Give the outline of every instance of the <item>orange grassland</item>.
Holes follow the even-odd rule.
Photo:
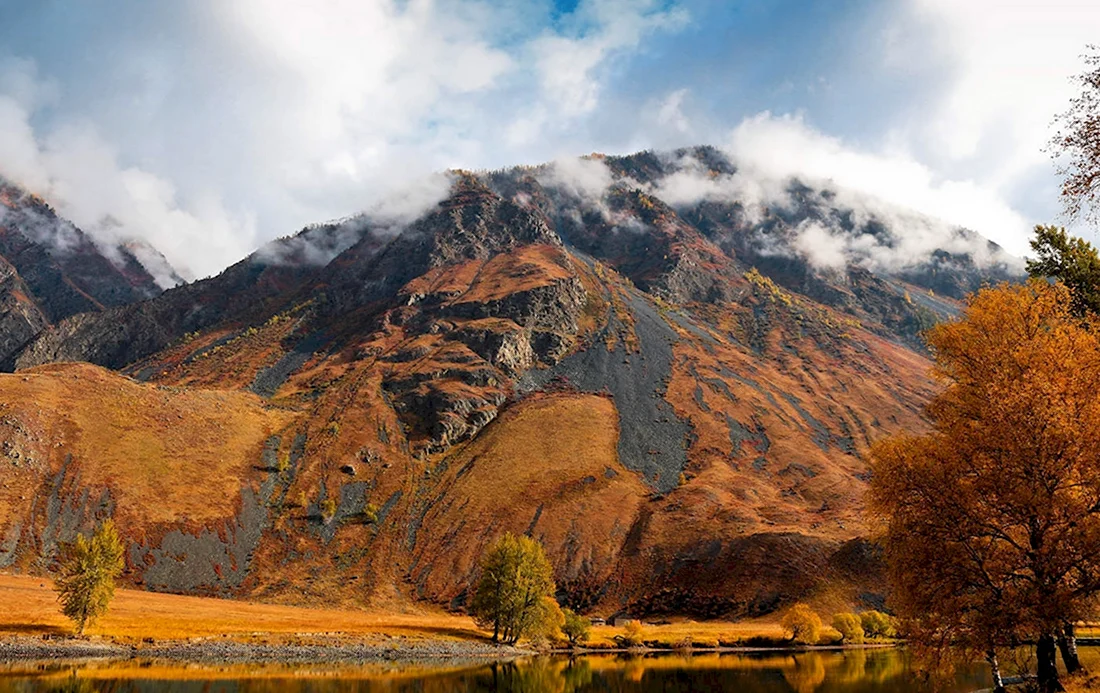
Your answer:
[[[107,615],[86,631],[88,635],[121,642],[138,642],[144,639],[175,640],[224,637],[236,640],[282,642],[297,641],[312,642],[334,638],[360,641],[399,637],[409,639],[486,640],[488,636],[471,618],[427,607],[401,612],[393,612],[307,608],[119,589]],[[0,635],[70,635],[72,626],[61,614],[49,579],[0,574]],[[782,632],[777,622],[757,621],[738,623],[685,621],[676,623],[643,626],[644,639],[672,647],[689,638],[696,646],[741,643],[753,637],[782,638]],[[610,626],[594,626],[590,645],[609,648],[622,629]]]
[[[124,642],[140,641],[145,638],[161,640],[220,637],[284,641],[299,636],[305,639],[338,635],[361,640],[376,636],[403,636],[409,638],[454,639],[483,639],[485,635],[470,618],[425,608],[405,613],[385,613],[355,610],[315,609],[119,589],[106,616],[87,630],[87,634]],[[0,634],[70,634],[72,625],[60,613],[51,582],[47,579],[23,576],[0,575]]]

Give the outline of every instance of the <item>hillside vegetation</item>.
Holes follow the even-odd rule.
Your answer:
[[[906,229],[846,206],[835,194],[791,182],[783,198],[762,209],[732,195],[687,199],[664,191],[685,175],[732,187],[739,172],[719,151],[705,147],[668,154],[586,158],[607,184],[586,193],[551,165],[485,173],[453,172],[450,194],[397,234],[366,216],[314,227],[274,243],[213,278],[170,290],[152,299],[66,318],[18,349],[15,374],[0,376],[0,441],[13,471],[0,488],[0,566],[48,574],[59,542],[89,528],[96,516],[114,515],[129,545],[125,582],[150,589],[254,598],[286,604],[342,604],[397,608],[422,600],[456,609],[465,607],[481,551],[503,532],[528,533],[546,546],[562,603],[585,613],[742,618],[773,614],[801,598],[840,608],[882,606],[882,561],[862,521],[870,443],[885,434],[923,429],[922,407],[935,391],[919,330],[960,310],[960,297],[982,282],[1015,276],[1014,263],[995,246],[960,229],[942,231],[945,249],[914,254],[896,267],[875,262],[905,254]],[[824,270],[797,248],[810,223],[878,245],[874,258],[852,256],[846,268]]]

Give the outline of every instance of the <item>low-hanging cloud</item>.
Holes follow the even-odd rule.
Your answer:
[[[24,61],[0,62],[0,84],[9,87],[8,93],[0,93],[0,175],[49,200],[61,215],[84,231],[113,260],[120,260],[116,247],[141,238],[165,255],[180,274],[188,278],[221,270],[226,255],[244,254],[256,236],[249,217],[231,215],[213,193],[200,194],[185,204],[179,199],[172,183],[138,167],[120,165],[116,150],[100,136],[94,126],[86,122],[66,123],[46,132],[38,132],[31,123],[35,111],[45,105],[54,89],[49,83],[40,84],[32,63]],[[28,227],[43,240],[62,250],[75,232],[63,221],[48,228],[41,224]],[[160,263],[150,262],[149,270],[164,288],[173,285],[177,279]],[[205,256],[194,254],[197,247],[209,250]]]
[[[616,229],[630,226],[610,209],[607,196],[613,187],[639,188],[678,209],[688,208],[706,202],[737,204],[756,251],[763,255],[800,255],[819,271],[842,271],[854,264],[877,272],[894,273],[927,263],[936,250],[967,257],[981,268],[996,264],[1018,269],[1021,261],[991,246],[982,235],[964,230],[963,224],[936,215],[955,211],[953,184],[937,185],[918,170],[914,176],[911,162],[898,162],[858,153],[808,128],[800,119],[761,115],[744,121],[730,136],[725,152],[729,165],[713,171],[692,153],[657,153],[664,170],[662,175],[644,183],[616,176],[600,157],[560,160],[542,170],[538,180],[571,200],[575,210],[599,211]],[[791,227],[765,232],[763,222],[775,211],[800,209],[812,215]],[[882,185],[876,176],[891,176],[893,167],[910,170],[907,181],[915,187],[900,194]],[[975,218],[987,219],[1005,215],[1012,224],[1020,221],[996,204],[983,215],[980,209]]]
[[[1031,227],[1026,219],[992,191],[970,180],[943,179],[926,166],[907,156],[868,153],[846,145],[842,140],[815,131],[799,116],[776,116],[766,112],[744,120],[730,135],[724,147],[748,177],[766,181],[782,181],[795,178],[808,185],[835,190],[840,204],[882,215],[894,210],[902,210],[970,229],[1006,247],[1010,252],[1023,253],[1020,241],[1028,236]]]
[[[1048,136],[1050,118],[1074,91],[1066,78],[1080,69],[1079,54],[1100,26],[1100,10],[1087,3],[1016,3],[1006,8],[991,1],[903,0],[873,14],[842,4],[812,13],[829,27],[852,32],[842,46],[826,39],[830,31],[813,32],[796,53],[753,35],[762,27],[783,33],[805,16],[767,7],[745,14],[728,4],[694,0],[581,0],[577,3],[471,0],[319,0],[309,4],[267,0],[119,3],[92,0],[63,13],[32,3],[0,24],[0,43],[38,60],[0,80],[0,165],[99,237],[138,233],[195,276],[215,271],[266,242],[317,221],[356,214],[413,180],[448,168],[489,169],[592,151],[616,153],[708,143],[729,147],[742,161],[737,175],[708,183],[707,199],[721,199],[733,190],[749,210],[761,211],[784,192],[773,188],[789,174],[822,181],[981,232],[1017,255],[1025,253],[1031,222],[1051,220],[1057,197],[1054,177],[1040,148]],[[42,162],[63,130],[80,131],[86,156],[100,147],[110,155],[79,164],[93,172],[73,176]],[[686,175],[663,182],[665,200],[692,200],[698,179]],[[808,116],[751,116],[728,138],[732,124],[768,108]],[[81,200],[75,189],[86,187],[96,192]]]
[[[97,239],[135,235],[150,242],[191,277],[209,274],[250,253],[258,244],[321,220],[356,214],[438,170],[497,166],[570,152],[575,125],[601,108],[611,68],[654,35],[679,31],[689,18],[675,0],[583,0],[563,14],[546,4],[473,0],[445,4],[428,0],[321,0],[308,4],[263,0],[200,0],[175,8],[141,7],[140,18],[120,17],[110,52],[93,70],[73,63],[70,71],[104,85],[94,98],[77,102],[54,98],[75,86],[33,74],[33,63],[24,62],[21,76],[0,83],[0,170],[45,197]],[[172,40],[157,42],[132,29],[136,22],[159,22]],[[99,228],[107,215],[118,224]],[[81,155],[63,156],[72,144]]]
[[[374,204],[364,212],[346,218],[310,225],[294,236],[282,238],[267,244],[256,252],[256,257],[264,263],[322,266],[361,240],[366,232],[383,237],[391,237],[400,233],[411,224],[438,206],[450,194],[455,178],[449,171],[424,177],[397,189]]]

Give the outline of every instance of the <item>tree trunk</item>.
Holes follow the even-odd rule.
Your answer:
[[[1056,663],[1057,650],[1055,636],[1050,633],[1045,633],[1039,637],[1036,650],[1037,662],[1037,676],[1040,693],[1057,693],[1065,690],[1059,681]]]
[[[1073,674],[1082,669],[1078,655],[1075,633],[1075,626],[1071,623],[1066,623],[1058,637],[1058,646],[1067,674]]]
[[[992,682],[992,689],[993,693],[1005,693],[1005,688],[997,656],[995,651],[991,650],[987,653],[986,659],[990,667]]]

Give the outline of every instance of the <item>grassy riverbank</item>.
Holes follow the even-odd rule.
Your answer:
[[[401,612],[287,606],[119,589],[107,615],[88,629],[87,635],[93,640],[116,645],[146,647],[156,643],[187,641],[228,641],[256,646],[269,645],[338,647],[372,645],[391,650],[396,647],[410,649],[435,643],[451,653],[456,643],[487,644],[490,635],[478,627],[472,618],[425,606],[415,606]],[[72,635],[71,624],[61,615],[49,579],[0,574],[0,639],[61,638]],[[686,620],[643,626],[642,639],[655,648],[707,648],[779,645],[785,640],[777,619],[740,622],[698,622]],[[624,629],[608,625],[593,626],[589,648],[613,648]]]

